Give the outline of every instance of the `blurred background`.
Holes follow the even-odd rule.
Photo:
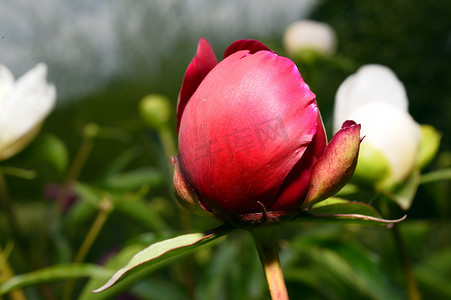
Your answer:
[[[315,72],[298,63],[302,75],[315,94],[327,129],[330,133],[334,95],[342,81],[364,64],[377,63],[390,67],[405,85],[410,102],[409,111],[418,123],[432,125],[443,135],[439,153],[428,169],[450,168],[451,164],[451,91],[451,1],[433,0],[364,1],[302,0],[187,0],[109,0],[0,0],[0,63],[5,65],[18,77],[42,61],[48,65],[49,79],[57,88],[57,107],[45,122],[40,136],[55,135],[64,143],[70,164],[79,151],[87,124],[94,124],[104,130],[103,138],[96,139],[91,152],[77,179],[77,198],[89,198],[93,189],[107,190],[121,199],[129,192],[144,202],[148,217],[123,208],[113,211],[85,260],[98,263],[109,251],[117,250],[138,237],[143,244],[162,235],[142,237],[146,233],[175,232],[205,230],[218,223],[193,217],[187,223],[178,217],[179,211],[170,192],[169,154],[158,133],[146,127],[139,114],[139,102],[148,94],[163,94],[169,98],[174,109],[185,70],[195,53],[199,39],[203,36],[210,42],[219,60],[227,46],[235,40],[246,38],[258,39],[282,55],[286,55],[282,42],[283,33],[291,22],[306,18],[328,23],[337,33],[337,54],[346,58],[345,68],[321,62],[315,66]],[[304,225],[304,234],[297,234],[296,226],[286,233],[297,238],[282,257],[288,265],[288,286],[293,292],[304,289],[311,299],[352,299],[405,299],[402,276],[391,268],[397,261],[396,252],[383,229]],[[96,213],[87,200],[65,215],[58,242],[47,235],[48,207],[53,199],[47,192],[50,183],[63,184],[66,175],[39,158],[36,152],[38,138],[30,147],[2,164],[37,171],[33,180],[8,176],[8,185],[29,243],[35,246],[34,254],[37,268],[69,261],[89,229]],[[187,284],[183,271],[165,269],[146,283],[133,289],[135,299],[160,299],[158,295],[145,298],[142,294],[156,286],[161,287],[162,299],[213,299],[265,299],[260,266],[247,256],[257,257],[254,250],[240,258],[242,266],[232,258],[253,246],[238,234],[228,238],[230,243],[200,253],[190,270],[197,273]],[[405,226],[406,242],[425,299],[451,299],[451,294],[444,286],[451,277],[451,205],[449,180],[420,186]],[[359,257],[359,265],[368,278],[367,284],[353,282],[353,257]],[[5,245],[10,240],[5,218],[0,212],[0,244]],[[143,177],[111,177],[113,170],[119,169],[124,173],[145,170]],[[27,292],[31,299],[52,298],[52,293],[32,290]],[[243,286],[244,296],[225,291],[227,286]],[[317,260],[317,265],[330,271],[337,278],[330,278],[308,262]],[[169,124],[172,138],[176,139],[174,114]],[[245,278],[246,261],[256,278]],[[18,262],[16,273],[23,273],[30,269]],[[219,274],[213,283],[205,283],[210,274]],[[146,191],[131,193],[151,181]],[[316,255],[319,251],[329,259],[329,264]],[[231,259],[237,265],[230,269],[225,268]],[[81,293],[84,283],[78,283],[76,290]],[[441,259],[430,261],[431,252]],[[319,281],[328,283],[325,292]],[[309,279],[307,269],[317,277]],[[296,273],[298,265],[305,273]],[[58,249],[61,239],[66,246]],[[372,289],[369,282],[378,283]]]

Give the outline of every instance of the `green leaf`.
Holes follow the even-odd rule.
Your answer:
[[[33,160],[40,161],[46,161],[52,165],[59,173],[63,173],[67,169],[68,163],[69,158],[68,153],[66,146],[61,139],[54,135],[49,134],[47,135],[41,136],[35,140],[25,152],[28,157]]]
[[[149,229],[156,232],[160,232],[169,227],[165,223],[163,219],[159,213],[155,209],[151,209],[149,205],[140,197],[136,196],[132,194],[132,195],[123,196],[120,201],[117,201],[116,210],[134,219],[144,225]]]
[[[110,176],[105,181],[107,188],[112,188],[114,189],[127,191],[137,189],[145,185],[152,187],[162,185],[166,179],[163,175],[159,170],[151,168],[143,168],[127,172],[121,173]]]
[[[0,285],[0,295],[6,294],[16,289],[39,284],[69,279],[74,279],[82,277],[103,277],[110,274],[114,271],[92,264],[65,264],[63,265],[57,265],[35,271],[25,274],[15,276]]]
[[[142,151],[138,148],[131,148],[123,152],[117,157],[113,160],[110,163],[104,171],[102,176],[103,178],[107,178],[122,171],[123,170],[133,161],[142,155],[143,155]]]
[[[423,287],[433,291],[432,295],[436,295],[437,298],[444,299],[451,299],[451,289],[449,288],[449,284],[451,277],[451,249],[445,249],[440,251],[435,251],[434,254],[428,257],[414,268],[415,275],[420,283]]]
[[[381,193],[397,203],[403,210],[408,210],[411,206],[417,190],[418,186],[420,182],[420,174],[419,170],[414,170],[409,176],[400,186],[396,187],[394,191],[385,190],[381,190]]]
[[[420,184],[425,184],[434,182],[438,181],[451,180],[451,168],[447,168],[449,169],[443,169],[430,172],[422,175],[420,180]]]
[[[128,264],[116,272],[105,285],[93,291],[95,293],[103,291],[112,286],[129,275],[143,269],[152,267],[161,262],[166,261],[178,255],[185,254],[192,250],[197,248],[222,236],[231,230],[231,228],[224,225],[211,231],[200,233],[187,234],[153,244],[135,255],[128,263]]]
[[[119,294],[131,288],[131,284],[139,282],[144,277],[148,276],[149,271],[145,271],[136,273],[112,287],[101,293],[94,294],[91,291],[104,284],[115,273],[113,272],[101,278],[91,278],[84,286],[77,299],[82,300],[93,300],[114,299]],[[107,258],[105,265],[108,269],[117,270],[126,264],[135,254],[144,249],[151,243],[156,242],[155,235],[151,234],[144,234],[146,235],[139,236],[132,241],[128,241],[125,246],[121,248],[118,252]]]
[[[333,237],[325,237],[319,238],[315,237],[299,238],[291,242],[291,261],[284,270],[285,277],[288,283],[295,281],[298,287],[301,283],[314,291],[312,295],[303,295],[305,299],[313,298],[313,295],[321,295],[325,298],[330,299],[402,299],[397,288],[390,283],[390,274],[383,267],[383,262],[377,254],[348,240],[340,240]]]
[[[129,292],[138,299],[145,300],[166,300],[171,299],[184,300],[188,300],[190,299],[186,292],[180,284],[173,280],[155,278],[151,280],[142,281],[135,285]],[[99,293],[94,295],[99,296]]]
[[[371,206],[362,202],[350,201],[333,198],[327,201],[326,204],[320,203],[320,205],[313,206],[310,210],[306,210],[295,219],[298,221],[308,222],[331,223],[359,224],[363,225],[377,225],[384,226],[390,224],[399,222],[405,219],[406,215],[400,219],[390,220],[383,219],[377,211]]]
[[[248,231],[239,230],[229,234],[224,242],[213,248],[209,248],[204,251],[211,250],[211,252],[203,253],[203,267],[197,269],[196,276],[198,279],[198,283],[196,287],[196,293],[197,299],[232,299],[236,300],[253,299],[266,299],[267,289],[264,273],[255,244]]]
[[[107,193],[95,187],[88,184],[79,182],[75,182],[73,187],[80,199],[90,204],[94,207],[98,207],[101,201],[101,199],[103,199]]]

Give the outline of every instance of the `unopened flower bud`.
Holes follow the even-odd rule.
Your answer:
[[[303,209],[337,192],[346,182],[353,173],[357,158],[360,141],[360,125],[348,120],[328,145],[322,120],[315,100],[315,96],[303,80],[296,66],[291,60],[277,55],[260,42],[253,40],[243,40],[235,42],[226,50],[224,59],[218,63],[211,47],[205,39],[201,39],[196,56],[188,67],[180,92],[177,110],[179,154],[172,160],[175,167],[174,188],[184,206],[195,212],[205,210],[222,220],[240,224],[248,222],[271,222],[295,216]]]
[[[139,112],[142,118],[149,127],[156,130],[160,129],[164,126],[166,126],[171,117],[172,109],[169,100],[165,96],[157,94],[152,94],[147,96],[142,99],[139,105]]]

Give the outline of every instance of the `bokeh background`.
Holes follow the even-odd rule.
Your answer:
[[[56,109],[45,122],[41,135],[52,134],[64,141],[71,161],[80,147],[85,126],[92,123],[111,130],[112,137],[97,140],[77,182],[125,194],[126,185],[119,187],[107,182],[106,175],[125,153],[134,153],[123,170],[150,169],[161,175],[142,197],[148,211],[148,218],[119,209],[111,214],[85,260],[98,263],[109,251],[118,250],[147,233],[169,233],[209,229],[216,222],[192,217],[188,224],[178,220],[179,210],[171,195],[169,159],[156,132],[145,128],[138,111],[139,102],[146,95],[156,93],[166,95],[175,107],[183,75],[201,37],[208,39],[219,59],[228,44],[238,39],[249,38],[260,40],[283,56],[282,36],[289,23],[305,18],[326,22],[336,30],[338,42],[337,54],[347,59],[346,67],[339,68],[328,63],[317,64],[314,72],[302,65],[297,66],[315,94],[327,128],[330,133],[334,95],[341,82],[363,64],[376,63],[390,67],[405,85],[410,102],[409,111],[418,123],[432,125],[443,134],[440,151],[428,170],[451,167],[451,18],[451,1],[435,0],[360,1],[306,0],[187,0],[110,0],[0,0],[0,61],[18,77],[41,61],[48,65],[49,81],[56,85],[58,97]],[[302,230],[294,227],[287,231],[286,249],[282,257],[287,266],[287,282],[292,295],[301,291],[313,299],[368,299],[404,299],[405,291],[401,274],[395,267],[399,261],[390,236],[382,229],[321,225],[303,225]],[[265,299],[263,278],[255,251],[244,236],[236,233],[212,249],[201,252],[189,266],[190,276],[181,271],[166,268],[140,285],[135,285],[131,293],[139,299]],[[451,299],[451,294],[444,285],[451,284],[451,205],[449,180],[421,186],[404,226],[407,247],[425,299]],[[32,146],[3,164],[36,170],[38,176],[32,180],[14,177],[8,178],[9,187],[31,245],[35,246],[35,261],[45,252],[39,267],[69,261],[95,217],[95,210],[81,204],[66,215],[62,232],[68,250],[62,256],[52,237],[47,236],[48,210],[52,198],[44,193],[50,182],[62,184],[65,176],[37,157]],[[10,234],[0,211],[0,243],[7,244]],[[48,293],[32,289],[27,292],[31,299],[39,299]],[[362,283],[356,279],[363,273],[352,273],[354,268],[368,275]],[[81,296],[85,281],[77,283],[76,290]],[[18,262],[17,273],[28,272],[26,267]],[[175,117],[170,125],[175,137]],[[232,292],[226,287],[234,287],[243,293]],[[244,276],[248,269],[256,276]],[[157,286],[161,294],[151,292]]]

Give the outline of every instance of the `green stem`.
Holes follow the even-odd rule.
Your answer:
[[[3,207],[7,217],[13,234],[17,239],[20,244],[23,240],[23,235],[21,230],[14,210],[12,201],[7,185],[5,178],[2,172],[0,170],[0,203]]]
[[[166,167],[171,178],[172,178],[173,174],[173,167],[171,163],[171,157],[177,155],[177,148],[174,142],[175,141],[172,130],[168,126],[164,125],[157,131],[160,140],[162,144],[165,155],[166,161],[167,162]],[[184,230],[189,230],[191,227],[191,216],[189,212],[185,209],[179,206],[179,214],[181,229]],[[172,189],[171,190],[171,195],[172,193]],[[171,183],[171,189],[172,185]]]
[[[4,252],[0,245],[0,284],[4,283],[15,275],[13,270],[8,262],[7,255],[3,254],[7,251]],[[16,289],[18,290],[11,291],[9,294],[11,299],[14,300],[25,300],[26,298],[22,290],[20,289]]]
[[[254,239],[265,274],[272,300],[287,300],[289,299],[284,279],[282,270],[279,259],[279,249],[276,229],[273,227],[264,228],[252,229],[251,233]]]
[[[416,280],[414,276],[410,260],[408,256],[402,236],[398,229],[398,225],[393,223],[393,227],[391,230],[393,234],[396,246],[401,262],[405,277],[408,293],[408,300],[421,300],[421,295],[419,290],[417,284]]]
[[[99,207],[99,212],[83,242],[74,259],[73,263],[76,264],[83,262],[86,256],[100,232],[104,225],[112,209],[111,199],[105,198],[101,203]],[[63,292],[63,299],[71,299],[72,294],[74,287],[75,283],[74,279],[67,282]]]
[[[159,139],[160,139],[163,146],[164,151],[167,157],[169,157],[173,156],[177,154],[177,150],[176,146],[174,142],[174,137],[171,130],[168,126],[163,126],[162,128],[158,130]]]
[[[65,200],[69,194],[71,188],[71,184],[78,178],[93,148],[94,144],[93,139],[89,137],[85,137],[77,153],[71,166],[66,175],[62,190],[59,194],[56,202],[61,212],[63,208]]]
[[[99,212],[96,218],[91,227],[74,259],[74,263],[79,263],[83,262],[85,257],[104,225],[108,217],[108,216],[112,209],[112,205],[111,200],[107,198],[102,201],[99,208]]]
[[[4,173],[2,174],[10,175],[18,177],[25,179],[33,179],[37,177],[36,171],[32,170],[27,170],[25,169],[8,166],[3,166],[1,167],[0,168],[0,172]]]

